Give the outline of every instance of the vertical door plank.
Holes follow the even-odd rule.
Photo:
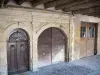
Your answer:
[[[65,45],[66,47],[65,42],[65,36],[60,29],[56,28],[52,28],[52,63],[57,63],[66,61],[65,60]]]
[[[52,46],[51,48],[52,45],[51,44],[52,40],[51,35],[52,37],[51,33],[52,34],[51,28],[48,29],[47,29],[39,36],[38,45],[38,53],[39,67],[41,67],[46,66],[51,64],[52,60],[51,59],[51,52],[52,48],[51,50]]]
[[[11,75],[15,73],[17,73],[17,49],[16,51],[17,47],[16,49],[16,43],[8,43],[8,50],[7,54],[8,66],[8,74]]]

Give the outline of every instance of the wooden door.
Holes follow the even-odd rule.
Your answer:
[[[28,42],[17,42],[17,60],[18,64],[17,62],[18,66],[18,73],[28,71],[29,67],[28,64],[29,66],[29,56],[28,58],[29,54],[28,48],[27,43]]]
[[[8,42],[7,46],[8,45],[7,49],[8,48],[7,56],[8,68],[8,75],[12,75],[27,71],[29,70],[29,52],[28,39],[25,32],[23,31],[25,30],[19,29],[15,29],[11,35],[10,36]]]
[[[65,47],[66,45],[65,36],[62,31],[56,28],[50,28],[46,29],[39,37],[38,44],[38,53],[39,67],[41,67],[53,64],[54,63],[62,62],[65,61]]]
[[[88,27],[88,31],[87,35],[88,33],[87,40],[87,56],[95,55],[94,54],[94,48],[95,44],[94,46],[95,42],[95,26],[93,24],[89,24]]]
[[[39,67],[50,65],[52,60],[51,61],[51,57],[52,43],[52,37],[51,39],[52,35],[51,28],[48,29],[47,29],[39,36],[38,45],[38,57],[39,63]]]
[[[87,39],[86,37],[88,36],[86,35],[87,33],[86,25],[82,25],[81,28],[81,33],[80,38],[81,36],[80,43],[80,56],[81,58],[87,56],[87,41],[86,43]]]
[[[52,28],[52,64],[55,63],[64,62],[65,60],[65,44],[66,46],[65,42],[66,43],[65,39],[66,40],[65,36],[62,32],[62,31],[56,28]]]
[[[18,68],[17,67],[17,50],[16,43],[9,43],[8,45],[8,49],[7,54],[8,52],[7,56],[8,60],[8,71],[9,69],[8,73],[9,75],[13,75],[13,74],[17,73]]]
[[[96,40],[97,42],[96,37],[97,33],[95,29],[96,25],[95,27],[96,24],[92,23],[83,23],[81,27],[81,34],[80,47],[80,56],[83,57],[94,55],[97,51],[96,44],[97,46],[96,42],[97,44]]]

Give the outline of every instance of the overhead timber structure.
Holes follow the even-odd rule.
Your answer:
[[[14,2],[16,6],[17,5],[20,6],[25,2],[29,3],[31,6],[31,8],[34,8],[39,5],[43,4],[44,8],[45,9],[52,8],[50,7],[55,7],[55,10],[61,10],[65,12],[71,12],[73,14],[79,14],[93,16],[100,17],[100,11],[99,13],[100,9],[100,0],[4,0],[0,0],[0,6],[1,8],[7,6],[8,5],[10,1]]]
[[[61,63],[62,65],[61,69],[68,70],[63,66],[65,66],[65,63],[75,60],[82,59],[83,58],[89,57],[89,61],[94,55],[99,55],[95,57],[98,59],[98,56],[100,56],[100,0],[0,0],[0,75],[19,75],[32,74],[29,72],[31,72],[35,75],[37,75],[37,71],[40,75],[47,75],[46,71],[44,74],[40,74],[42,72],[39,72],[41,70],[47,70],[46,65],[48,68],[51,64],[52,65],[59,64]],[[57,66],[58,70],[59,71],[53,71],[52,67],[49,68],[54,72],[52,74],[51,70],[48,74],[52,75],[54,73],[63,75],[65,72],[62,72],[60,70]],[[66,72],[67,73],[72,72],[75,67],[71,67],[73,68]],[[85,68],[80,65],[81,68],[86,69],[86,67]],[[100,66],[96,65],[99,69],[100,67]],[[98,61],[94,60],[92,61],[96,62]],[[81,62],[84,64],[85,66],[85,62]],[[91,73],[93,71],[91,71],[87,73]],[[88,68],[87,69],[91,69],[92,67]],[[74,71],[75,73],[78,69]],[[86,73],[87,71],[88,70],[84,71]],[[45,69],[41,68],[44,67]],[[71,64],[67,65],[70,66],[70,65]],[[75,63],[77,66],[76,62]]]

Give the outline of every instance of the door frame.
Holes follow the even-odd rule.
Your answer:
[[[27,33],[28,32],[21,28],[16,28],[14,29],[9,33],[6,46],[7,47],[7,51],[8,49],[8,45],[10,36],[15,32],[17,31],[15,30],[19,30],[18,29],[22,31],[26,34],[28,40],[27,40],[28,52],[29,50],[28,54],[29,52],[28,61],[28,72],[31,68],[30,67],[30,41],[29,34]],[[7,75],[9,71],[8,68],[8,67],[7,68]],[[8,66],[8,57],[7,58],[7,66]],[[8,54],[8,50],[7,52],[7,56]]]
[[[49,27],[45,29],[39,34],[38,39],[38,43],[37,47],[39,44],[39,38],[42,33],[46,30],[50,28],[57,28],[65,37],[65,45],[64,56],[64,60],[65,62],[69,62],[69,56],[68,43],[68,38],[66,34],[61,28],[57,27]],[[51,58],[51,62],[52,62],[52,56]],[[39,51],[38,48],[37,50]],[[66,42],[66,40],[67,40],[67,41]],[[51,49],[51,51],[52,51],[52,50]],[[53,63],[51,63],[51,64],[52,64]]]
[[[98,51],[97,44],[98,46],[97,40],[98,42],[98,23],[96,23],[95,28],[95,41],[94,46],[95,44],[94,49],[94,55],[97,55]]]
[[[87,50],[87,43],[88,39],[93,39],[93,38],[89,38],[88,35],[88,28],[91,26],[88,24],[93,24],[94,25],[94,53],[92,54],[96,55],[97,53],[97,45],[98,33],[98,23],[88,22],[81,21],[81,26],[80,27],[86,27],[86,37],[81,37],[81,28],[80,29],[80,42],[81,40],[84,41],[82,40],[86,41],[86,52]],[[82,25],[83,22],[85,25]]]

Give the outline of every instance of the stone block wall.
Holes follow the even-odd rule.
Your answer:
[[[12,30],[17,28],[21,28],[25,30],[29,35],[30,41],[30,65],[31,71],[39,70],[38,69],[38,63],[39,65],[38,58],[38,38],[41,33],[46,29],[51,27],[55,27],[58,28],[64,32],[64,33],[67,37],[66,41],[68,41],[67,44],[67,50],[70,62],[72,60],[78,59],[82,57],[80,46],[80,33],[81,21],[90,22],[98,23],[98,41],[97,45],[98,49],[98,54],[100,54],[100,36],[100,19],[95,17],[88,16],[82,15],[76,15],[74,16],[62,13],[54,12],[50,11],[30,9],[14,8],[6,8],[4,9],[0,9],[0,75],[7,75],[8,72],[7,67],[7,40],[9,39],[9,35]],[[66,57],[67,59],[67,56]]]
[[[18,28],[22,28],[23,29],[29,34],[30,40],[30,65],[31,71],[34,71],[38,69],[38,48],[37,50],[38,42],[38,38],[41,33],[46,29],[50,27],[56,27],[60,29],[64,32],[68,39],[68,42],[67,49],[69,53],[69,59],[72,60],[72,55],[73,57],[72,52],[73,52],[72,50],[74,45],[71,44],[75,42],[73,42],[74,36],[73,29],[74,31],[73,24],[74,26],[73,22],[72,24],[73,20],[72,16],[67,14],[54,12],[41,10],[28,9],[14,8],[7,8],[3,9],[0,9],[0,75],[7,75],[8,72],[7,67],[7,41],[9,37],[10,32],[14,29]],[[67,42],[67,39],[66,40]]]

